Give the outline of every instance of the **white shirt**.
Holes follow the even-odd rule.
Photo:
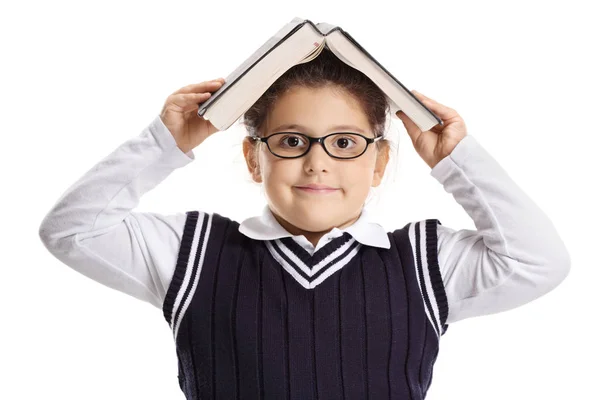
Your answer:
[[[187,165],[195,159],[193,151],[183,153],[160,118],[156,117],[139,135],[127,140],[88,171],[61,196],[42,221],[39,234],[46,248],[64,264],[98,282],[161,308],[175,267],[186,217],[185,211],[165,216],[158,213],[133,211],[142,196],[163,181],[173,170]],[[470,133],[460,141],[450,155],[441,160],[431,171],[431,175],[453,196],[473,220],[477,230],[457,230],[438,224],[438,261],[448,302],[447,324],[471,317],[501,312],[528,303],[555,288],[567,275],[570,269],[570,255],[552,223],[544,213],[515,183]],[[293,237],[312,253],[333,238],[348,230],[357,241],[367,245],[388,248],[390,244],[385,231],[379,224],[370,221],[366,209],[352,226],[341,229],[335,228],[321,238],[316,248],[302,235]],[[246,219],[240,224],[239,231],[253,239],[262,240],[293,236],[277,223],[267,206],[262,215]]]
[[[342,229],[335,227],[329,232],[321,237],[316,247],[303,235],[293,235],[283,228],[275,218],[272,213],[268,205],[265,205],[260,216],[251,217],[245,220],[240,224],[239,231],[249,237],[258,240],[272,240],[287,237],[291,237],[309,253],[313,254],[332,239],[341,236],[345,230],[362,244],[389,249],[391,245],[387,234],[381,225],[370,221],[370,212],[364,207],[358,219],[351,225]]]

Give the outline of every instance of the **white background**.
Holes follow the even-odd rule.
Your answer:
[[[282,2],[172,1],[67,1],[3,3],[0,10],[1,68],[3,251],[0,399],[184,399],[177,382],[177,364],[171,332],[159,309],[97,283],[70,269],[47,252],[37,235],[40,222],[62,193],[90,168],[126,140],[138,135],[160,111],[167,96],[183,85],[226,76],[282,26],[296,16],[336,24],[345,29],[405,85],[457,110],[474,136],[553,221],[573,258],[570,276],[556,289],[536,301],[507,312],[459,321],[444,335],[427,399],[566,399],[599,398],[597,325],[599,272],[596,238],[599,131],[598,23],[593,1],[505,1],[498,3],[475,1],[368,1],[354,5],[346,1],[305,1],[295,7]],[[248,179],[240,144],[244,133],[238,124],[226,131],[217,133],[195,149],[196,161],[174,173],[142,199],[137,210],[169,213],[197,209],[219,213],[240,221],[259,212],[265,201],[259,187]],[[467,214],[429,173],[431,169],[416,154],[400,120],[394,118],[390,134],[398,140],[398,156],[389,162],[388,178],[369,207],[377,221],[390,231],[417,219],[434,218],[455,229],[476,228]]]

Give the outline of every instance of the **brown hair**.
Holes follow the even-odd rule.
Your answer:
[[[368,119],[371,128],[376,137],[385,133],[386,119],[390,108],[386,97],[382,90],[363,73],[349,66],[334,55],[326,46],[317,57],[309,62],[296,65],[288,70],[274,82],[262,96],[244,113],[242,122],[249,135],[263,136],[263,131],[267,113],[273,109],[275,103],[279,97],[294,87],[320,88],[327,86],[333,86],[345,91],[354,97],[360,104]],[[387,139],[383,139],[377,142],[379,148]]]

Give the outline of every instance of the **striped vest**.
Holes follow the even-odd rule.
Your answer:
[[[385,249],[363,245],[346,232],[341,236],[333,239],[311,255],[290,237],[271,241],[252,240],[238,231],[239,223],[216,213],[188,211],[175,271],[163,304],[164,316],[173,332],[177,352],[179,385],[188,400],[211,399],[376,399],[424,399],[430,385],[440,337],[447,331],[448,305],[437,261],[437,219],[414,222],[389,234],[391,249]]]

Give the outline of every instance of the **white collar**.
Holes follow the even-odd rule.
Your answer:
[[[315,247],[306,239],[304,235],[293,235],[280,225],[273,215],[268,205],[265,205],[261,215],[248,218],[241,223],[238,230],[243,234],[253,239],[260,240],[273,240],[287,237],[291,237],[304,247],[314,252],[327,242],[328,238],[340,237],[344,231],[352,235],[354,239],[362,244],[377,247],[389,249],[391,245],[387,234],[383,227],[377,223],[369,221],[370,217],[366,208],[363,208],[360,216],[352,225],[342,229],[335,227],[323,237]]]

